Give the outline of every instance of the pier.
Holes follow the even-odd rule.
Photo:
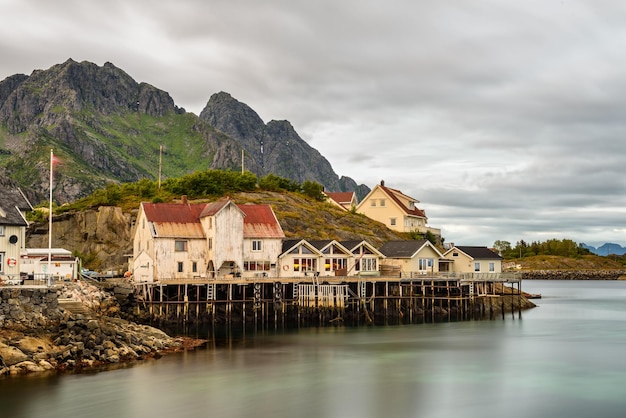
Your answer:
[[[201,322],[254,324],[256,328],[275,327],[289,325],[305,326],[338,323],[347,324],[432,322],[438,320],[459,320],[498,315],[521,313],[523,301],[520,276],[513,273],[491,273],[475,274],[465,273],[458,276],[446,275],[416,275],[408,277],[359,277],[347,276],[317,277],[269,277],[214,279],[203,278],[162,280],[155,282],[134,283],[137,315],[146,315],[156,321],[179,322]]]

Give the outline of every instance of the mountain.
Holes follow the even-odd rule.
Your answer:
[[[168,93],[146,83],[138,83],[122,70],[109,63],[99,66],[90,62],[69,60],[45,70],[35,70],[30,76],[17,74],[0,81],[0,177],[9,177],[35,197],[33,204],[48,199],[50,148],[62,162],[54,168],[53,200],[61,204],[84,196],[110,182],[132,182],[145,178],[157,180],[161,158],[162,178],[178,177],[194,171],[210,169],[241,170],[241,149],[246,151],[245,168],[258,175],[272,173],[300,182],[307,180],[317,181],[332,191],[362,190],[352,179],[337,176],[326,159],[302,140],[288,122],[271,122],[265,125],[253,110],[224,93],[219,93],[208,104],[203,118],[178,107]],[[252,133],[235,128],[249,126],[253,129],[264,131],[268,149],[264,159],[259,160],[257,149],[251,145]],[[269,150],[273,144],[288,144],[297,149],[289,158]]]
[[[626,254],[626,247],[622,247],[621,245],[613,243],[606,243],[601,246],[597,248],[582,243],[581,246],[587,249],[591,252],[597,255],[603,256],[614,255],[622,255]]]
[[[314,180],[322,184],[330,191],[355,191],[360,198],[364,197],[370,190],[365,185],[358,186],[355,181],[347,177],[339,177],[333,170],[330,163],[322,155],[299,136],[291,124],[285,120],[279,121],[273,120],[265,124],[255,111],[247,105],[236,100],[229,93],[221,92],[212,95],[209,101],[199,116],[213,127],[239,142],[247,154],[248,160],[246,164],[251,160],[256,169],[250,170],[260,177],[272,173],[281,177],[288,178],[301,183],[307,180]]]

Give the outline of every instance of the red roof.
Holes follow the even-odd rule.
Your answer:
[[[420,202],[412,197],[406,195],[398,190],[394,189],[382,185],[378,186],[393,200],[401,207],[406,214],[415,216],[420,217],[426,218],[426,215],[424,211],[419,209],[415,206],[414,209],[410,209],[397,197],[400,195],[409,200],[415,202]]]
[[[223,208],[228,204],[231,202],[230,198],[225,198],[227,199],[222,199],[215,202],[212,202],[206,205],[205,209],[201,212],[200,217],[210,216],[214,216],[216,214]]]
[[[199,218],[200,214],[207,204],[150,203],[142,203],[144,212],[148,221],[152,222],[155,226],[157,235],[160,237],[201,238],[205,237]]]
[[[194,237],[202,237],[203,233],[200,221],[201,217],[214,215],[229,203],[231,199],[224,199],[209,204],[151,203],[142,203],[143,209],[148,221],[152,222],[156,225],[159,236]],[[284,233],[270,205],[243,204],[236,206],[244,213],[243,224],[244,238],[284,238]]]
[[[283,231],[270,205],[243,204],[237,206],[245,213],[244,222],[244,238],[284,238],[285,236]]]
[[[353,199],[354,195],[354,192],[327,192],[326,194],[332,199],[338,203],[342,204],[343,203],[351,203]]]
[[[143,203],[142,205],[148,221],[159,223],[199,223],[200,215],[205,208],[207,204],[191,204],[169,203]]]

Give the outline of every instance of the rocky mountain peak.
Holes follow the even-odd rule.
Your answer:
[[[200,118],[209,123],[218,130],[239,141],[253,163],[248,168],[258,176],[264,176],[271,173],[276,175],[294,180],[301,183],[307,180],[315,181],[323,185],[328,191],[357,191],[360,197],[364,196],[369,190],[366,186],[360,187],[351,179],[346,177],[341,178],[335,173],[327,159],[300,137],[290,122],[286,120],[273,120],[265,124],[258,114],[247,105],[233,98],[229,93],[222,92],[212,95],[207,104],[200,114]]]
[[[241,168],[241,149],[245,151],[244,167],[261,177],[270,173],[302,183],[307,180],[318,181],[330,191],[359,190],[351,178],[339,178],[325,158],[300,137],[288,121],[272,121],[266,124],[253,109],[224,92],[213,94],[199,117],[177,107],[168,93],[144,82],[138,82],[125,72],[108,61],[102,67],[88,61],[78,62],[71,58],[46,70],[35,70],[29,75],[17,74],[0,81],[0,175],[13,178],[25,189],[30,187],[37,198],[33,203],[46,199],[48,190],[48,155],[51,147],[64,162],[55,172],[53,199],[60,204],[82,197],[110,182],[132,182],[144,178],[155,179],[158,173],[159,149],[163,149],[162,178],[177,177],[206,168],[236,170]]]

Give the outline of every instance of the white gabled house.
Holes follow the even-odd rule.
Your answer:
[[[25,233],[28,223],[25,217],[25,212],[33,210],[32,206],[26,197],[19,188],[0,185],[0,275],[10,280],[19,280],[20,272],[20,263],[21,253],[25,248]]]
[[[319,263],[323,255],[317,248],[307,241],[303,239],[291,239],[289,240],[284,240],[282,244],[282,251],[278,258],[278,263],[280,270],[279,277],[299,277],[319,275]]]
[[[309,241],[302,239],[292,239],[283,241],[283,251],[279,257],[280,277],[297,277],[314,275],[323,277],[334,276],[379,276],[381,261],[385,256],[365,240],[359,241],[313,240]]]
[[[223,199],[219,201],[207,204],[200,216],[201,225],[206,236],[207,262],[206,270],[209,277],[240,277],[243,267],[244,212],[230,199]]]
[[[207,269],[206,261],[207,257],[206,238],[200,222],[200,215],[207,204],[169,203],[144,203],[140,205],[134,232],[132,268],[134,280],[141,282],[148,282],[166,279],[183,279],[197,277],[206,277]]]
[[[308,242],[315,247],[322,255],[321,261],[318,270],[320,276],[346,276],[353,257],[352,253],[340,243],[335,240],[312,240]]]
[[[141,282],[171,279],[253,277],[259,274],[276,276],[276,261],[282,249],[283,231],[269,205],[238,205],[229,198],[210,203],[190,204],[184,198],[182,203],[141,203],[134,231],[132,267],[134,280]]]
[[[277,262],[278,258],[282,251],[282,242],[285,237],[284,233],[270,205],[260,205],[244,204],[238,206],[245,216],[243,220],[243,273],[244,277],[278,277]]]
[[[379,276],[382,262],[386,257],[378,250],[365,240],[351,240],[340,242],[345,248],[349,250],[352,255],[348,268],[347,275],[376,276]]]

